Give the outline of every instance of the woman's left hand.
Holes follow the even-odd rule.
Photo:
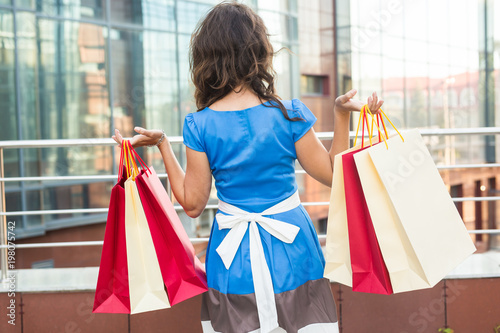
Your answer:
[[[156,145],[162,136],[164,131],[158,130],[147,130],[143,128],[139,127],[135,127],[134,130],[139,134],[134,136],[130,139],[130,143],[133,148],[142,147],[140,146]],[[121,134],[118,129],[115,129],[115,134],[111,137],[121,146],[123,138]],[[167,141],[166,136],[163,141]]]
[[[367,103],[363,103],[362,101],[358,100],[351,99],[356,95],[357,92],[354,88],[347,93],[336,98],[335,103],[334,110],[338,112],[346,112],[344,113],[355,111],[359,112],[364,105],[367,104],[370,110],[372,114],[376,114],[380,113],[380,108],[384,102],[383,100],[379,100],[377,95],[375,91],[367,100]]]

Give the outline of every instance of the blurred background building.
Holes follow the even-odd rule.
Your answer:
[[[280,49],[274,64],[278,75],[278,93],[284,99],[301,98],[318,117],[316,132],[333,131],[333,98],[353,88],[358,89],[358,98],[366,99],[374,90],[386,101],[384,107],[398,128],[458,128],[500,126],[500,4],[492,0],[429,0],[409,1],[385,0],[371,1],[349,0],[249,0],[244,2],[256,9],[266,22],[276,51]],[[163,128],[168,136],[181,136],[185,114],[196,111],[193,99],[193,88],[189,81],[188,50],[190,36],[200,18],[218,1],[210,0],[36,0],[0,0],[0,140],[24,140],[82,138],[109,138],[117,127],[126,136],[134,135],[132,127]],[[98,175],[116,174],[118,157],[116,148],[95,147],[5,150],[5,176]],[[29,181],[6,184],[7,211],[16,211],[107,207],[112,182],[95,179],[90,181]],[[16,237],[21,242],[103,240],[106,214],[67,214],[10,216],[16,223]],[[496,162],[500,145],[494,136],[439,136],[426,138],[437,164],[445,165]],[[100,247],[73,248],[63,251],[56,248],[18,250],[18,268],[99,266]],[[441,172],[453,196],[497,196],[498,168]],[[498,207],[495,202],[471,202],[457,203],[468,229],[497,228]],[[297,179],[303,201],[328,201],[329,189],[307,176],[298,174]],[[191,236],[208,236],[214,211],[208,209],[195,221],[181,215]],[[307,207],[319,232],[326,232],[327,206]],[[151,148],[138,151],[156,170],[164,170],[159,154]],[[481,250],[500,246],[496,237],[478,234],[476,240]],[[185,162],[184,147],[178,144],[175,148],[181,163]],[[216,203],[215,190],[210,202]]]

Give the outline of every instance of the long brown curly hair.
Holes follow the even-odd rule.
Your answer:
[[[261,101],[269,101],[272,106],[279,107],[287,120],[301,120],[301,118],[290,118],[285,108],[275,90],[275,71],[272,64],[275,53],[272,46],[267,29],[262,19],[250,7],[233,1],[221,3],[212,8],[206,16],[198,25],[191,38],[190,47],[190,60],[191,77],[195,87],[195,99],[198,112],[211,105],[239,87],[247,87],[257,94]]]

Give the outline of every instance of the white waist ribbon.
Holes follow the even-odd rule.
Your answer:
[[[300,228],[292,224],[262,216],[265,215],[272,215],[285,212],[300,206],[300,199],[297,191],[291,196],[284,200],[260,213],[250,213],[223,201],[219,201],[219,210],[230,215],[226,215],[219,213],[215,215],[219,226],[219,230],[226,229],[231,229],[216,250],[220,256],[226,268],[229,269],[238,250],[249,224],[250,228],[249,240],[250,244],[250,259],[258,314],[260,325],[261,333],[267,333],[278,327],[278,320],[271,274],[267,265],[261,238],[257,223],[271,235],[286,243],[292,243],[300,229]]]

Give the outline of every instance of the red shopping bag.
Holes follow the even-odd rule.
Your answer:
[[[132,152],[143,166],[141,173],[136,178],[136,183],[154,244],[164,282],[167,290],[169,301],[172,306],[178,303],[207,291],[206,275],[203,266],[195,254],[194,248],[160,180],[152,167],[148,168],[135,151],[131,148]]]
[[[367,148],[362,149],[342,155],[342,159],[347,218],[351,265],[352,269],[353,289],[355,291],[382,294],[392,294],[393,292],[387,268],[385,264],[381,253],[363,191],[354,159],[354,154]]]
[[[130,305],[127,260],[125,226],[125,198],[124,183],[126,179],[126,172],[123,167],[123,148],[120,158],[120,165],[117,184],[112,188],[103,245],[93,308],[93,313],[130,313]]]

